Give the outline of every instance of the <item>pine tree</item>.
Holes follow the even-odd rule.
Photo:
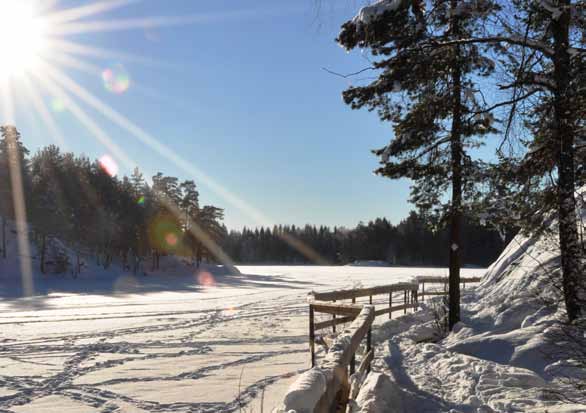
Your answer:
[[[424,10],[424,2],[418,0],[386,0],[361,9],[357,17],[343,25],[337,42],[349,50],[358,47],[368,49],[377,60],[371,68],[379,73],[377,79],[365,86],[354,86],[343,92],[344,101],[354,109],[365,108],[378,111],[381,120],[393,122],[394,137],[386,147],[375,151],[383,165],[375,172],[392,179],[409,178],[414,182],[411,199],[420,209],[445,214],[450,221],[449,264],[449,324],[450,330],[460,319],[460,305],[459,278],[461,263],[461,235],[462,217],[466,202],[466,194],[474,189],[477,165],[468,154],[469,149],[479,144],[475,138],[494,132],[492,115],[484,114],[476,79],[493,73],[494,64],[481,47],[475,44],[459,44],[458,40],[475,36],[481,31],[485,20],[496,7],[491,0],[480,0],[472,4],[458,0],[429,0],[429,11]],[[451,187],[451,203],[440,209],[442,199]],[[449,41],[455,42],[449,48],[440,44]]]
[[[26,230],[26,209],[27,197],[30,191],[30,184],[27,159],[28,151],[26,147],[22,143],[20,134],[16,127],[11,125],[0,126],[1,141],[0,142],[0,216],[2,216],[2,256],[6,259],[6,219],[16,220],[18,234],[23,234]]]
[[[583,1],[551,0],[538,2],[527,0],[514,0],[511,5],[515,20],[506,15],[498,16],[499,30],[496,34],[466,39],[466,44],[503,44],[508,46],[500,52],[508,78],[497,86],[501,89],[511,91],[511,100],[494,104],[493,108],[509,105],[510,111],[507,132],[511,129],[514,119],[520,118],[522,132],[527,132],[528,151],[520,160],[502,155],[504,161],[495,170],[496,180],[506,180],[510,187],[498,189],[509,196],[505,201],[511,201],[520,213],[521,222],[529,230],[541,229],[545,217],[553,210],[557,212],[563,292],[568,320],[573,321],[586,314],[586,281],[584,277],[583,250],[580,242],[576,210],[576,185],[584,184],[583,168],[578,161],[583,159],[584,114],[586,110],[586,38],[582,35],[586,30],[585,5]]]
[[[197,222],[199,213],[199,194],[196,188],[195,182],[191,180],[186,180],[180,184],[180,188],[182,195],[179,206],[183,214],[184,223],[183,224],[185,243],[188,248],[191,252],[192,259],[200,256],[199,250],[201,249],[201,244],[198,239],[194,225]]]

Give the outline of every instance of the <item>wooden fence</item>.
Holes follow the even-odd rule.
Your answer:
[[[354,318],[353,323],[339,334],[329,349],[327,354],[318,367],[314,367],[301,375],[295,383],[295,390],[290,392],[285,398],[282,408],[276,411],[288,412],[303,409],[316,413],[345,412],[350,392],[350,383],[349,376],[354,373],[352,366],[361,343],[366,338],[366,349],[357,372],[364,373],[370,371],[370,364],[375,356],[371,347],[371,327],[375,317],[375,310],[373,306],[367,305],[320,303],[311,303],[315,310],[319,309],[331,314]]]
[[[324,329],[331,327],[336,333],[336,326],[353,321],[362,308],[362,305],[356,305],[356,298],[369,297],[369,305],[373,305],[373,296],[380,295],[388,296],[388,307],[380,309],[374,311],[374,317],[388,313],[390,319],[392,316],[392,312],[403,310],[405,314],[409,308],[417,309],[418,303],[418,283],[398,283],[389,285],[366,288],[346,290],[341,290],[319,293],[314,292],[309,294],[309,339],[312,367],[316,366],[315,359],[315,332]],[[332,315],[332,319],[315,323],[315,313],[326,313]],[[403,298],[403,304],[393,306],[393,293],[402,292]],[[352,300],[352,304],[337,303],[343,299]],[[354,360],[353,359],[349,367],[352,374],[354,371]]]
[[[309,339],[312,369],[304,373],[296,382],[293,390],[287,394],[281,411],[296,410],[298,402],[304,408],[308,408],[308,398],[311,398],[311,411],[315,413],[345,412],[350,393],[349,376],[355,373],[356,355],[362,341],[366,338],[366,346],[357,372],[361,374],[368,373],[374,356],[372,341],[372,325],[376,316],[388,314],[391,319],[393,311],[402,311],[406,313],[409,308],[416,310],[419,305],[419,298],[424,299],[425,295],[447,295],[448,277],[428,276],[416,277],[416,282],[406,282],[368,288],[341,290],[326,292],[312,292],[309,296]],[[321,363],[317,367],[315,350],[316,338],[315,332],[330,327],[336,332],[336,325],[353,323],[337,335]],[[377,310],[373,304],[373,296],[388,295],[388,306]],[[425,284],[444,284],[444,289],[425,292]],[[480,281],[480,277],[462,277],[460,281],[463,285]],[[315,313],[323,313],[331,315],[332,319],[315,322]],[[393,305],[393,293],[402,293],[403,301]],[[369,297],[368,305],[357,304],[357,298]],[[321,388],[316,398],[315,387]],[[341,303],[342,300],[351,300],[351,303]]]

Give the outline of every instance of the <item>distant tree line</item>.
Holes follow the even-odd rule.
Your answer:
[[[429,218],[412,211],[409,216],[396,225],[392,225],[386,218],[378,218],[365,224],[361,222],[354,228],[317,226],[308,225],[300,227],[285,225],[252,229],[245,228],[241,231],[230,231],[221,243],[224,249],[237,263],[281,263],[302,264],[309,263],[310,259],[284,240],[283,234],[287,234],[300,240],[326,261],[335,264],[346,264],[358,261],[385,261],[393,265],[447,266],[448,258],[445,253],[445,246],[449,241],[449,233],[446,225],[435,230]],[[464,265],[479,266],[487,266],[496,259],[514,233],[514,228],[502,234],[495,229],[466,218],[463,227],[463,246],[462,255]]]
[[[223,237],[226,231],[222,223],[223,209],[210,205],[201,206],[196,185],[192,180],[180,181],[176,178],[159,173],[152,177],[152,183],[148,184],[137,167],[130,177],[117,177],[109,169],[108,160],[95,160],[65,152],[53,145],[41,149],[31,156],[21,140],[19,132],[12,126],[3,126],[1,130],[0,149],[0,214],[2,218],[1,237],[2,256],[6,259],[6,221],[16,219],[14,199],[14,177],[19,176],[22,183],[26,220],[30,225],[30,233],[37,246],[39,268],[45,274],[48,263],[54,269],[72,268],[75,275],[81,271],[82,255],[93,255],[99,264],[108,267],[116,256],[125,267],[136,272],[139,267],[158,269],[161,255],[175,254],[191,258],[196,265],[210,255],[209,245]],[[66,262],[71,254],[65,254],[64,245],[75,252],[76,262]]]

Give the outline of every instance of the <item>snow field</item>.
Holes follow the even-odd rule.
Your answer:
[[[214,282],[208,285],[199,285],[197,274],[133,276],[95,270],[100,277],[88,274],[77,280],[35,276],[36,288],[46,294],[27,299],[7,296],[0,304],[0,411],[5,412],[255,412],[268,411],[281,402],[287,388],[309,366],[306,295],[310,291],[385,284],[403,281],[417,275],[445,275],[444,269],[275,266],[239,267],[241,274],[227,274],[210,266],[204,269],[213,275]],[[119,277],[132,278],[134,283],[115,289]],[[468,275],[478,275],[483,270],[469,270]],[[1,281],[6,282],[6,273],[2,272]]]

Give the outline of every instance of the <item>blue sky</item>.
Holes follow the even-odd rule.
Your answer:
[[[340,24],[352,16],[360,4],[353,1],[332,6],[336,2],[323,0],[324,6],[317,16],[314,1],[174,0],[144,0],[104,14],[94,19],[120,19],[155,16],[198,16],[193,23],[166,27],[76,35],[68,38],[77,42],[141,56],[154,62],[137,62],[127,58],[87,60],[101,67],[123,64],[131,79],[130,88],[124,94],[114,94],[105,89],[99,74],[66,69],[67,74],[93,94],[140,126],[257,212],[251,213],[207,186],[201,177],[192,175],[140,142],[96,112],[88,109],[88,113],[149,177],[158,171],[198,182],[202,201],[225,207],[226,224],[231,228],[275,223],[344,225],[349,226],[383,215],[396,222],[408,214],[408,181],[397,182],[372,175],[377,163],[370,150],[384,145],[390,137],[390,126],[381,124],[374,113],[350,110],[341,100],[341,93],[350,83],[323,71],[322,67],[347,73],[363,68],[369,63],[358,53],[348,54],[334,42]],[[67,141],[68,149],[95,158],[109,153],[68,110],[54,113]],[[26,145],[32,150],[54,142],[44,126],[27,105],[21,103],[17,112],[17,123]],[[80,1],[60,1],[57,8],[88,4]],[[130,167],[121,165],[120,174],[129,173]],[[52,97],[44,95],[47,104]]]

